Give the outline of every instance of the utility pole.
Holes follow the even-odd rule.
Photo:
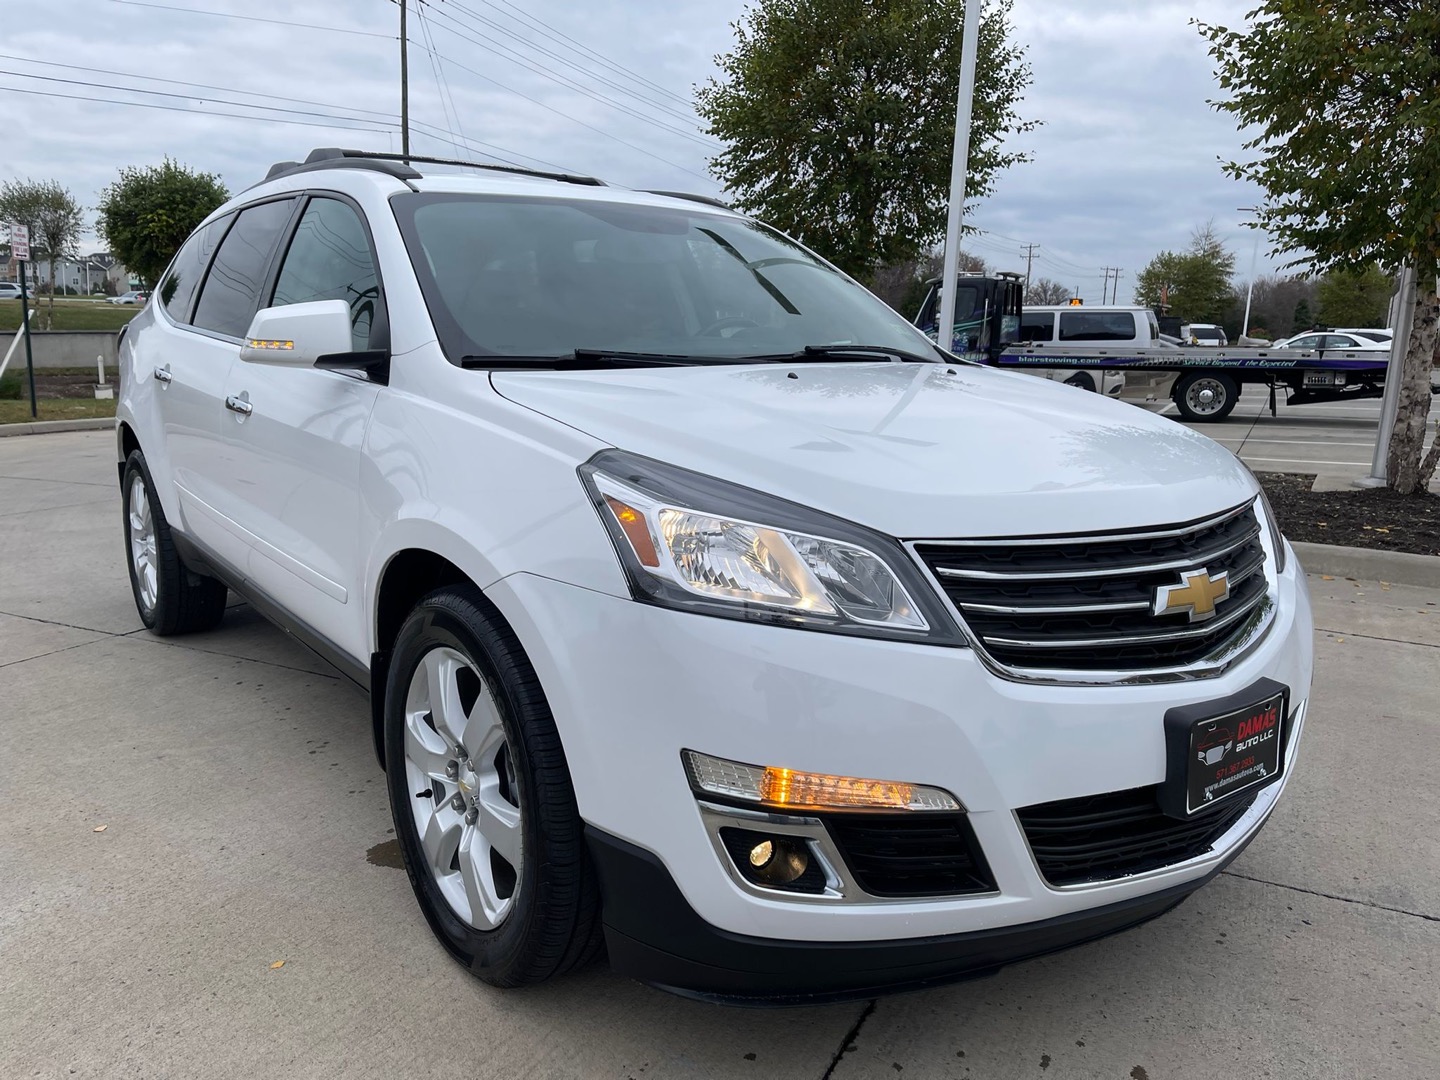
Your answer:
[[[977,57],[980,0],[965,0],[962,47],[962,59],[957,101],[950,189],[947,213],[947,228],[942,275],[941,309],[937,329],[937,346],[947,350],[953,349],[958,268],[965,185],[968,173],[968,158]]]
[[[410,152],[408,94],[408,67],[407,0],[398,0],[400,11],[400,65],[401,87],[401,132],[402,156],[408,159]]]
[[[1113,268],[1114,275],[1111,298],[1111,303],[1114,304],[1118,302],[1118,283],[1122,272],[1122,268]]]
[[[1115,268],[1107,267],[1101,267],[1104,272],[1104,278],[1102,284],[1101,304],[1108,303],[1108,298],[1110,282],[1110,274]]]
[[[1031,275],[1031,269],[1035,251],[1040,245],[1031,243],[1023,246],[1025,247],[1026,266],[1025,279],[1025,296],[1029,294]]]

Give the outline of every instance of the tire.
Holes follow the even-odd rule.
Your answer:
[[[1235,408],[1239,397],[1238,386],[1232,377],[1221,372],[1202,371],[1188,373],[1182,376],[1175,385],[1172,396],[1182,417],[1193,422],[1216,422],[1225,419]]]
[[[433,932],[452,957],[478,978],[500,988],[539,983],[592,960],[601,948],[599,892],[559,735],[539,682],[516,637],[478,590],[469,585],[444,588],[425,597],[410,614],[397,635],[385,689],[386,776],[397,838],[414,893]]]
[[[1074,387],[1091,392],[1096,392],[1096,385],[1091,375],[1085,372],[1077,372],[1065,380],[1065,385]]]
[[[122,482],[122,511],[126,537],[127,565],[137,610],[145,627],[161,637],[211,630],[224,618],[228,587],[218,580],[197,573],[186,566],[175,547],[171,531],[155,491],[143,454],[137,449],[128,456]]]

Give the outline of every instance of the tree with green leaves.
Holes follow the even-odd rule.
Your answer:
[[[1231,282],[1234,273],[1235,257],[1217,237],[1211,223],[1194,229],[1189,247],[1183,252],[1161,251],[1137,276],[1134,302],[1150,307],[1168,305],[1169,313],[1186,322],[1221,323],[1231,305],[1234,293]]]
[[[1440,86],[1440,4],[1425,0],[1260,0],[1241,29],[1196,23],[1217,65],[1218,84],[1226,96],[1212,104],[1255,134],[1243,146],[1255,156],[1225,165],[1230,176],[1257,184],[1266,194],[1256,218],[1285,253],[1313,272],[1411,264],[1416,276],[1412,327],[1403,364],[1396,422],[1388,447],[1388,484],[1400,493],[1424,493],[1440,459],[1440,439],[1425,453],[1426,424],[1431,403],[1430,374],[1440,320]]]
[[[1392,277],[1377,266],[1372,265],[1360,270],[1337,269],[1330,272],[1320,281],[1317,289],[1319,320],[1329,327],[1382,327],[1387,317],[1389,303],[1394,284]]]
[[[735,49],[716,59],[722,73],[697,91],[697,110],[711,134],[728,144],[710,163],[739,206],[798,238],[864,282],[880,267],[912,260],[944,238],[961,51],[963,0],[755,0],[735,27]],[[1034,123],[1020,119],[1015,109],[1031,79],[1022,49],[1011,43],[1010,0],[990,0],[981,16],[966,201],[991,193],[997,173],[1026,156],[1004,148],[1005,137],[1032,129]]]
[[[84,227],[83,209],[66,188],[55,181],[12,180],[0,184],[0,221],[28,226],[32,253],[48,264],[50,289],[44,329],[51,329],[54,321],[54,297],[58,284],[56,280],[56,265],[58,261],[74,256]]]
[[[230,197],[218,175],[195,172],[167,157],[161,166],[122,168],[119,179],[104,190],[98,208],[98,227],[113,255],[148,288],[152,288],[179,248],[201,221]]]
[[[1291,334],[1298,334],[1313,329],[1315,325],[1308,300],[1302,298],[1295,305],[1291,326]]]

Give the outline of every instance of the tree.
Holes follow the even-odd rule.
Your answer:
[[[1243,29],[1196,23],[1216,63],[1219,86],[1229,96],[1212,103],[1255,134],[1243,144],[1255,157],[1224,165],[1230,176],[1256,183],[1266,194],[1256,218],[1284,252],[1314,272],[1411,264],[1417,281],[1411,330],[1402,367],[1397,417],[1388,448],[1387,474],[1390,487],[1400,493],[1424,493],[1440,459],[1440,439],[1425,453],[1426,422],[1431,403],[1430,372],[1440,318],[1440,183],[1440,48],[1440,6],[1430,0],[1259,0]]]
[[[56,271],[56,261],[74,256],[84,226],[83,209],[68,191],[57,182],[25,180],[0,183],[0,220],[28,226],[32,253],[47,262],[51,285],[44,329],[53,327]]]
[[[1168,304],[1171,313],[1185,322],[1221,322],[1232,302],[1233,292],[1231,281],[1236,260],[1215,234],[1212,225],[1208,223],[1194,230],[1189,247],[1183,252],[1161,251],[1137,276],[1135,301],[1148,307]]]
[[[148,288],[152,288],[179,248],[201,221],[230,197],[217,174],[197,173],[167,157],[161,166],[122,168],[119,180],[105,188],[98,207],[98,228],[113,255]]]
[[[929,250],[917,258],[876,268],[870,283],[870,290],[907,319],[914,317],[924,299],[930,280],[941,275],[943,268],[943,254],[938,250]],[[958,268],[960,272],[984,274],[986,270],[985,260],[961,249],[958,255]]]
[[[1291,327],[1291,334],[1302,333],[1313,328],[1314,324],[1311,314],[1311,309],[1307,299],[1303,298],[1297,302],[1294,309]]]
[[[1060,283],[1044,277],[1040,277],[1031,282],[1024,296],[1024,305],[1054,305],[1063,304],[1071,298],[1072,293],[1070,288]]]
[[[1326,275],[1317,286],[1319,319],[1326,326],[1373,327],[1383,326],[1387,316],[1390,297],[1394,287],[1391,277],[1377,266],[1372,265],[1360,271],[1337,269]]]
[[[738,39],[732,52],[716,58],[722,73],[697,91],[697,110],[711,134],[728,144],[709,165],[734,195],[735,203],[803,241],[861,280],[869,281],[876,268],[912,260],[944,237],[961,47],[963,0],[757,0],[734,27]],[[1003,149],[1004,137],[1035,127],[1017,116],[1016,106],[1031,77],[1021,49],[1010,43],[1010,0],[990,0],[981,17],[966,199],[990,194],[996,173],[1026,156]]]

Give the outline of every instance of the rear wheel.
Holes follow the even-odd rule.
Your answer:
[[[434,933],[452,956],[480,979],[502,988],[538,983],[591,959],[600,949],[599,896],[559,735],[534,672],[513,634],[474,587],[458,586],[437,591],[420,602],[399,631],[388,676],[385,705],[387,781],[397,837],[415,895]]]
[[[218,580],[198,574],[186,566],[175,547],[171,531],[153,487],[143,454],[138,449],[129,454],[122,483],[122,507],[125,524],[129,575],[138,612],[145,626],[158,635],[167,636],[213,629],[223,618],[228,588]]]
[[[1238,386],[1231,376],[1218,372],[1194,372],[1183,375],[1175,384],[1173,398],[1182,417],[1193,422],[1212,422],[1222,420],[1232,412],[1238,400]]]

